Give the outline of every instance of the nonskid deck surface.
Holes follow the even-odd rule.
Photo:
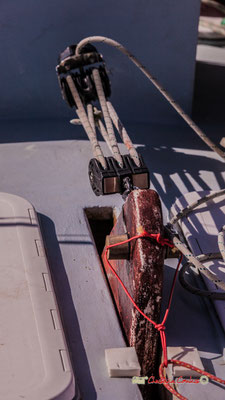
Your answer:
[[[83,134],[81,128],[77,127],[76,132],[79,140],[67,140],[72,128],[62,121],[58,124],[50,121],[43,122],[34,127],[33,122],[16,123],[20,133],[14,141],[26,139],[23,143],[3,143],[0,148],[0,178],[2,191],[19,195],[33,203],[39,215],[57,296],[71,353],[74,372],[82,394],[85,399],[111,399],[118,396],[124,399],[140,398],[137,387],[128,379],[108,379],[104,356],[104,349],[125,345],[109,293],[100,269],[99,262],[84,215],[84,207],[111,206],[121,208],[123,202],[119,195],[96,198],[89,187],[87,172],[88,160],[92,157],[89,143]],[[138,151],[143,155],[151,173],[152,186],[158,193],[162,202],[165,223],[169,209],[177,197],[194,190],[217,190],[224,187],[224,164],[183,126],[151,126],[141,125],[127,126]],[[211,317],[215,314],[212,306],[209,311],[201,299],[186,292],[178,283],[173,304],[167,325],[167,340],[169,346],[194,346],[198,348],[206,369],[213,369],[217,376],[223,377],[223,367],[219,359],[224,342],[224,334],[217,319]],[[199,386],[184,384],[180,390],[192,400],[198,396],[199,400],[215,396],[222,399],[220,386],[211,384]],[[164,300],[168,293],[176,262],[167,259],[164,270]],[[15,131],[15,124],[4,125],[4,137]],[[34,128],[37,140],[33,140],[31,133]],[[213,139],[219,141],[219,135]],[[218,338],[215,342],[215,330]],[[54,137],[57,130],[58,138]]]

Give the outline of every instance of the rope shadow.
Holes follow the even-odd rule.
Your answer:
[[[150,179],[163,202],[169,209],[175,200],[184,194],[183,188],[178,187],[179,183],[175,184],[175,180],[182,182],[182,186],[186,188],[186,192],[196,191],[195,186],[198,185],[201,189],[198,190],[211,190],[210,181],[206,182],[201,176],[200,171],[206,171],[213,174],[215,181],[219,188],[224,188],[224,180],[221,173],[224,172],[224,163],[218,160],[212,159],[204,155],[186,154],[181,152],[177,152],[171,147],[163,146],[156,148],[148,145],[144,148],[139,146],[138,151],[143,157],[146,164],[150,171]],[[162,183],[156,178],[157,174],[161,176]],[[176,176],[173,181],[172,176],[176,174]],[[187,174],[189,174],[192,179],[188,178]],[[160,158],[163,162],[158,162]],[[194,181],[195,185],[191,182]]]

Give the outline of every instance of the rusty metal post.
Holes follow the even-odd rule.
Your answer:
[[[138,306],[142,310],[154,321],[159,322],[161,300],[162,294],[163,265],[164,261],[164,248],[152,240],[144,238],[130,242],[130,254],[129,259],[110,260],[111,264],[114,268],[126,286]],[[151,323],[144,319],[133,306],[107,265],[104,265],[108,279],[126,336],[130,346],[135,346],[142,369],[142,375],[146,376],[150,376],[156,372],[157,347],[158,337],[158,333]],[[160,200],[157,193],[153,190],[134,190],[129,195],[118,218],[110,235],[123,235],[127,233],[129,237],[139,234],[144,230],[150,233],[163,233],[163,226]],[[146,384],[145,387],[150,386]]]

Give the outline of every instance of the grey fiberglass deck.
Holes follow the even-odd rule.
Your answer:
[[[87,162],[92,157],[89,143],[80,127],[69,126],[67,121],[20,122],[4,123],[2,134],[3,142],[0,147],[0,174],[1,190],[22,196],[32,202],[40,216],[43,234],[61,312],[67,336],[76,378],[83,398],[89,400],[95,399],[110,400],[114,398],[127,399],[140,399],[139,392],[129,379],[108,379],[104,356],[104,348],[124,346],[124,342],[108,291],[100,269],[99,262],[84,216],[84,208],[98,205],[122,207],[122,198],[118,195],[97,198],[92,192],[87,178]],[[164,219],[166,223],[168,210],[177,197],[188,191],[207,189],[217,190],[224,187],[224,165],[190,130],[182,125],[174,126],[133,125],[128,129],[134,142],[147,163],[151,173],[152,185],[158,192],[162,200]],[[182,289],[178,282],[172,309],[167,324],[168,345],[175,346],[185,345],[198,347],[205,367],[219,376],[224,378],[224,367],[218,358],[225,344],[223,332],[215,316],[211,319],[212,307],[208,308],[202,299],[191,295]],[[193,384],[185,384],[181,390],[191,399],[222,399],[220,386],[211,384],[199,387]],[[176,262],[172,260],[165,265],[165,274],[164,295],[168,294],[173,272]],[[213,140],[219,140],[220,128],[217,137],[214,130]]]

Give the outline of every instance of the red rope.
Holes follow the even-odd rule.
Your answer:
[[[158,324],[154,321],[149,318],[138,306],[135,302],[122,281],[113,267],[109,261],[107,256],[110,248],[124,244],[140,238],[148,238],[156,240],[162,246],[166,245],[172,248],[175,246],[169,240],[162,237],[160,233],[156,234],[151,234],[144,231],[142,234],[136,235],[128,239],[121,242],[106,246],[105,248],[104,257],[106,263],[116,277],[126,294],[138,312],[146,319],[153,324],[155,328],[159,331],[161,340],[163,355],[163,360],[159,368],[159,374],[163,384],[166,388],[169,391],[177,397],[182,400],[188,400],[184,396],[180,395],[170,384],[166,382],[165,377],[164,368],[168,366],[168,364],[174,364],[181,365],[189,369],[199,372],[199,373],[208,377],[212,380],[220,383],[225,384],[225,380],[223,380],[209,373],[199,369],[195,367],[190,364],[183,362],[174,359],[168,360],[167,355],[167,350],[165,330],[165,325],[169,312],[171,305],[176,280],[178,272],[183,257],[182,253],[179,259],[178,264],[174,276],[170,292],[167,308],[164,315],[162,322]]]

